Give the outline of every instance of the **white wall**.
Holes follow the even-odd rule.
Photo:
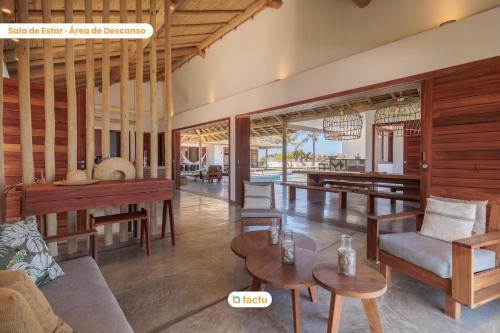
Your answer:
[[[208,165],[217,165],[224,166],[224,147],[220,145],[212,144],[208,144],[206,145],[207,149],[207,161]]]
[[[500,7],[443,27],[434,29],[343,59],[295,75],[279,81],[225,98],[210,104],[174,115],[174,129],[225,117],[231,117],[231,143],[232,165],[235,166],[235,115],[337,92],[404,77],[477,60],[500,55],[500,38],[492,38],[495,32],[500,31]],[[232,178],[232,198],[234,199],[235,174],[233,166],[231,174]],[[197,78],[192,76],[193,82]],[[366,135],[370,135],[368,128]],[[249,72],[253,69],[248,67]]]

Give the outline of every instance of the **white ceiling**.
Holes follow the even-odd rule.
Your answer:
[[[373,0],[367,7],[360,9],[350,0],[285,0],[282,8],[277,10],[268,9],[226,36],[208,50],[205,60],[199,56],[174,73],[174,85],[175,113],[191,109],[270,83],[277,79],[283,79],[312,68],[368,50],[439,26],[442,22],[452,19],[460,19],[499,6],[500,0]],[[356,72],[351,75],[364,75]]]

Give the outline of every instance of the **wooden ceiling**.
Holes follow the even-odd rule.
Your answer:
[[[204,56],[207,48],[227,34],[266,8],[280,8],[282,0],[171,0],[172,20],[171,32],[172,40],[172,71],[176,70],[195,56]],[[164,0],[158,0],[156,9],[157,15],[157,23],[155,29],[157,31],[158,77],[161,81],[164,76],[164,33],[165,11]],[[30,47],[30,54],[31,76],[32,81],[43,82],[44,71],[43,66],[43,40],[31,40]],[[56,38],[53,42],[55,84],[65,84],[65,40]],[[85,55],[85,40],[75,40],[75,65],[77,85],[81,87],[85,85]],[[11,76],[15,77],[17,73],[16,41],[7,40],[4,47],[6,64]],[[119,40],[112,40],[111,47],[111,83],[119,82],[120,48]],[[101,63],[103,48],[102,40],[94,40],[96,86],[101,86]],[[52,23],[65,23],[64,0],[51,0]],[[29,23],[42,23],[42,9],[40,0],[29,0]],[[73,3],[74,23],[85,23],[85,0],[74,0]],[[110,23],[120,23],[120,0],[110,0]],[[130,42],[129,47],[129,57],[130,61],[129,70],[130,80],[135,78],[136,43]],[[101,23],[103,15],[102,1],[93,1],[94,23]],[[150,39],[145,42],[144,80],[149,81],[149,70],[148,55],[151,49]],[[136,22],[135,0],[127,0],[128,23]],[[143,5],[143,22],[150,22],[150,0],[144,0]],[[14,22],[16,15],[11,15],[6,21]]]

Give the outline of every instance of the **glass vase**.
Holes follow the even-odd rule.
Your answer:
[[[275,218],[272,220],[272,224],[269,230],[269,244],[272,245],[278,245],[279,243],[279,226]]]
[[[352,237],[349,235],[341,235],[341,244],[338,250],[338,271],[339,275],[346,276],[354,276],[356,273],[356,251],[352,247]]]
[[[292,230],[285,230],[283,233],[281,241],[281,257],[282,263],[287,264],[294,264],[295,262],[295,244]]]

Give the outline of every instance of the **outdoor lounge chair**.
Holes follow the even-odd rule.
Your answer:
[[[477,307],[500,297],[500,267],[498,267],[498,258],[500,254],[500,233],[498,229],[500,224],[500,205],[490,205],[489,214],[484,214],[484,225],[475,225],[478,221],[477,214],[474,223],[474,230],[478,227],[486,232],[465,238],[455,240],[449,242],[427,236],[420,233],[423,223],[424,212],[418,211],[403,212],[398,214],[381,216],[368,217],[367,250],[367,257],[379,263],[382,274],[390,281],[390,269],[394,268],[445,292],[445,313],[455,319],[460,319],[461,303],[473,309]],[[380,227],[382,223],[388,223],[416,217],[416,232],[395,233],[380,235]],[[445,227],[452,231],[457,226],[452,223]],[[441,216],[441,224],[448,216]]]
[[[250,182],[244,181],[243,185],[241,219],[241,231],[244,231],[244,226],[257,225],[265,225],[270,226],[275,220],[281,229],[282,219],[281,212],[275,208],[275,199],[274,182]]]

